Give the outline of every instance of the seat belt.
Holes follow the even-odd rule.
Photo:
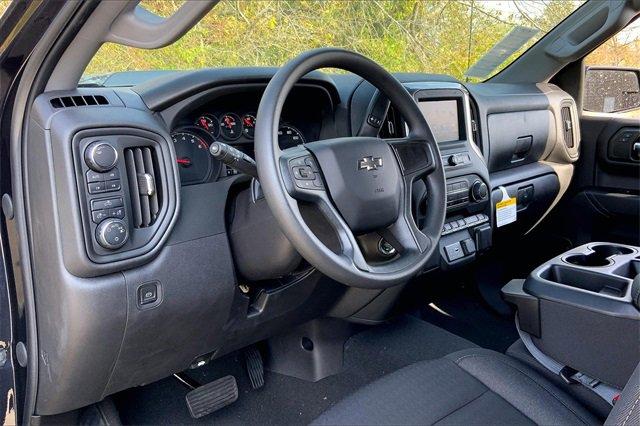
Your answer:
[[[516,327],[519,335],[525,346],[530,353],[540,364],[553,373],[559,376],[568,383],[578,383],[582,385],[599,396],[613,406],[622,391],[587,375],[562,364],[548,356],[538,349],[529,333],[525,332],[520,329],[518,318],[516,314]]]

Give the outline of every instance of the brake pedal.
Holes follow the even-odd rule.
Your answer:
[[[229,375],[197,388],[187,393],[185,398],[190,413],[192,417],[197,419],[212,413],[235,402],[238,398],[239,393],[236,380],[234,376]]]
[[[257,347],[253,346],[245,350],[245,358],[246,366],[248,374],[251,384],[252,388],[256,390],[262,388],[265,382],[264,379],[264,366],[261,354]]]

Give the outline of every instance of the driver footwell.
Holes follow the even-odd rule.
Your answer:
[[[262,424],[308,424],[330,406],[354,391],[386,374],[420,360],[435,359],[456,351],[476,346],[475,344],[415,317],[405,316],[387,324],[370,328],[351,337],[345,344],[344,366],[341,372],[316,382],[311,382],[267,371],[265,373],[265,385],[261,389],[253,390],[245,369],[245,361],[242,352],[232,353],[201,368],[187,372],[194,380],[204,384],[228,375],[236,376],[239,396],[236,402],[206,417],[194,419],[190,416],[184,399],[189,389],[174,378],[168,378],[146,386],[130,389],[114,396],[123,424],[183,424],[187,423]]]

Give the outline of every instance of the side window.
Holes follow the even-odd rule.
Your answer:
[[[583,110],[592,112],[622,114],[632,117],[640,117],[640,53],[640,19],[638,19],[596,49],[585,58],[585,75],[583,91]]]

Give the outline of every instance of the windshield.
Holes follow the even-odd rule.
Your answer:
[[[177,42],[165,48],[154,50],[137,49],[109,43],[102,46],[85,71],[85,78],[121,71],[198,69],[208,67],[279,66],[305,50],[328,46],[341,47],[359,52],[371,58],[391,72],[423,72],[447,74],[468,81],[483,80],[500,71],[581,5],[583,1],[559,0],[488,1],[468,0],[425,1],[421,0],[365,1],[323,0],[319,1],[269,0],[230,1],[223,0],[191,30]],[[141,6],[161,16],[170,16],[183,3],[178,1],[141,1]]]

